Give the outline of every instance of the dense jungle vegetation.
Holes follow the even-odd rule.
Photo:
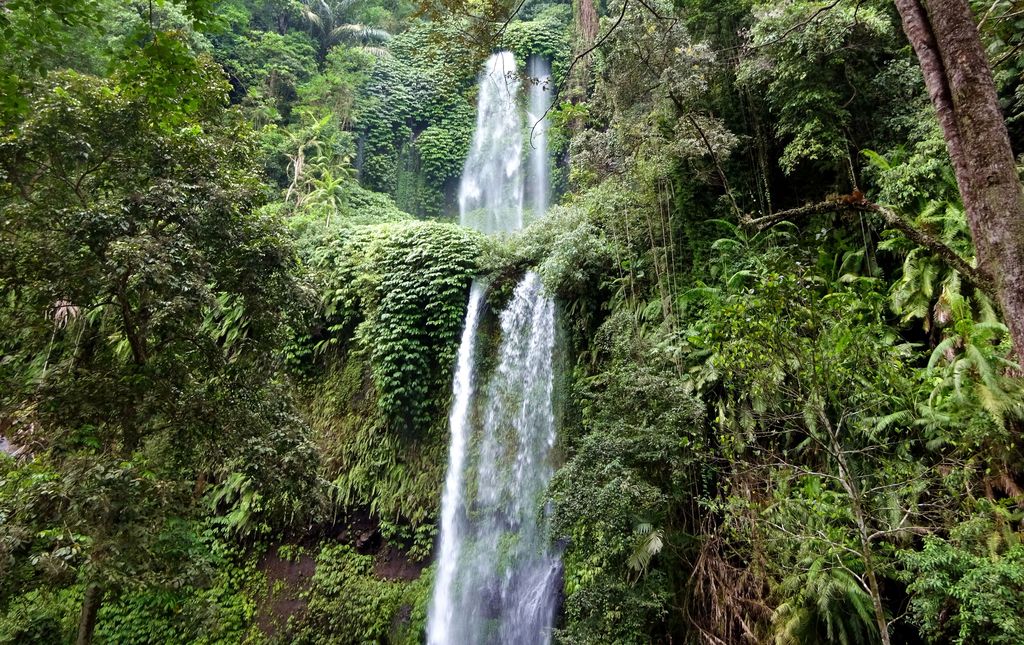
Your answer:
[[[494,311],[526,269],[534,267],[557,300],[566,349],[551,539],[564,544],[564,596],[554,639],[559,643],[1021,643],[1024,638],[1024,390],[1020,366],[1024,327],[1024,2],[1017,0],[22,0],[0,0],[0,527],[0,643],[417,643],[423,640],[447,444],[452,370],[472,277],[485,277]],[[475,122],[476,75],[488,53],[500,48],[551,59],[558,96],[549,116],[557,204],[518,234],[492,238],[455,224],[455,195]]]

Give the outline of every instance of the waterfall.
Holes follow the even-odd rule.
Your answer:
[[[442,513],[440,525],[441,538],[430,619],[430,643],[445,643],[445,638],[440,631],[436,639],[433,631],[434,627],[441,628],[434,617],[450,621],[455,609],[451,599],[452,585],[456,574],[457,560],[463,536],[458,515],[462,502],[463,474],[467,449],[469,408],[474,392],[474,375],[473,354],[480,310],[485,290],[480,283],[474,282],[472,286],[465,324],[459,349],[453,385],[454,397],[449,419],[451,434],[447,475],[442,501]]]
[[[453,402],[449,418],[451,434],[447,476],[442,501],[438,556],[426,640],[432,645],[549,644],[560,583],[560,556],[549,547],[544,496],[553,471],[550,456],[557,435],[553,408],[555,323],[555,303],[545,295],[538,275],[530,272],[522,279],[500,318],[501,340],[494,369],[483,385],[478,387],[475,352],[486,287],[476,281],[472,286],[453,384]],[[480,78],[477,125],[461,181],[459,196],[461,222],[489,233],[515,230],[523,226],[524,186],[522,167],[524,127],[519,101],[520,86],[512,53],[502,52],[490,57]],[[536,139],[530,154],[531,207],[538,213],[546,208],[549,181],[546,142],[539,148]],[[550,87],[530,89],[530,114],[540,116],[550,103]]]
[[[461,179],[459,193],[460,223],[488,233],[518,230],[523,226],[523,179],[521,170],[523,146],[522,128],[523,120],[518,104],[520,84],[517,74],[515,58],[510,52],[501,52],[490,57],[480,78],[476,127]]]
[[[530,204],[533,216],[537,217],[546,212],[549,201],[548,195],[550,186],[550,160],[547,147],[547,136],[548,124],[546,114],[552,104],[553,91],[551,77],[550,61],[542,57],[533,56],[528,61],[527,74],[531,81],[529,96],[528,119],[527,125],[530,130],[529,184]]]

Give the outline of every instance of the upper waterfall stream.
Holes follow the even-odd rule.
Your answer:
[[[428,642],[432,645],[470,645],[486,643],[533,644],[550,642],[560,579],[559,555],[550,549],[543,498],[554,469],[549,455],[557,437],[553,404],[555,325],[555,303],[545,295],[538,275],[531,272],[517,285],[511,301],[500,316],[501,338],[496,364],[484,383],[478,383],[476,347],[485,293],[484,284],[473,283],[453,383],[448,471],[442,501],[438,558],[428,624]],[[530,85],[527,124],[520,103],[521,87],[513,54],[502,51],[490,57],[481,76],[476,130],[461,180],[459,196],[461,222],[489,233],[517,230],[523,226],[525,186],[523,168],[524,143],[530,141],[528,168],[530,208],[536,216],[546,211],[550,183],[544,115],[551,103],[550,69],[545,60],[531,59],[528,73],[541,81]]]

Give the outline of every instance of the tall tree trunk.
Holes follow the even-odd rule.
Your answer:
[[[972,233],[980,268],[994,280],[1000,306],[1010,331],[1018,359],[1024,359],[1024,190],[1018,177],[1005,121],[998,104],[994,82],[978,31],[966,0],[895,0],[906,33],[919,59],[928,91],[946,141]]]
[[[583,55],[594,45],[597,38],[599,29],[599,19],[595,5],[595,0],[574,0],[575,26],[576,37],[573,49],[575,56],[583,56],[576,63],[571,73],[566,94],[568,98],[581,101],[586,99],[590,82],[590,54]]]
[[[585,50],[594,44],[597,37],[599,22],[598,17],[593,0],[577,0],[577,22],[580,40],[581,50]]]
[[[97,619],[98,611],[102,602],[103,592],[102,588],[96,583],[90,583],[86,589],[80,614],[76,645],[89,645],[92,641]]]

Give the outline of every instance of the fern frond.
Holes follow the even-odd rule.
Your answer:
[[[712,243],[711,249],[715,251],[721,251],[724,249],[731,249],[742,248],[744,245],[742,241],[732,238],[721,238]]]
[[[371,41],[386,42],[392,39],[391,33],[385,30],[358,24],[341,24],[330,31],[332,38],[343,38],[362,42]]]
[[[749,270],[741,270],[734,273],[727,281],[727,287],[734,288],[742,283],[745,279],[754,275],[754,272]]]
[[[872,150],[865,149],[860,151],[870,165],[884,172],[890,171],[892,166],[888,159],[882,155]]]
[[[883,432],[892,426],[897,425],[907,424],[911,423],[914,418],[912,410],[904,409],[870,420],[874,423],[874,432]]]
[[[711,219],[705,221],[708,222],[706,223],[719,225],[727,228],[736,237],[742,240],[746,241],[746,236],[743,230],[738,226],[730,221],[718,218]]]
[[[926,369],[930,372],[933,371],[938,362],[945,357],[945,353],[954,347],[959,340],[959,338],[955,336],[950,336],[941,341],[932,352]]]
[[[664,544],[663,539],[663,532],[660,528],[656,528],[651,524],[646,522],[638,525],[634,531],[639,538],[630,555],[628,561],[629,568],[641,575],[645,574],[651,561],[662,549]]]

